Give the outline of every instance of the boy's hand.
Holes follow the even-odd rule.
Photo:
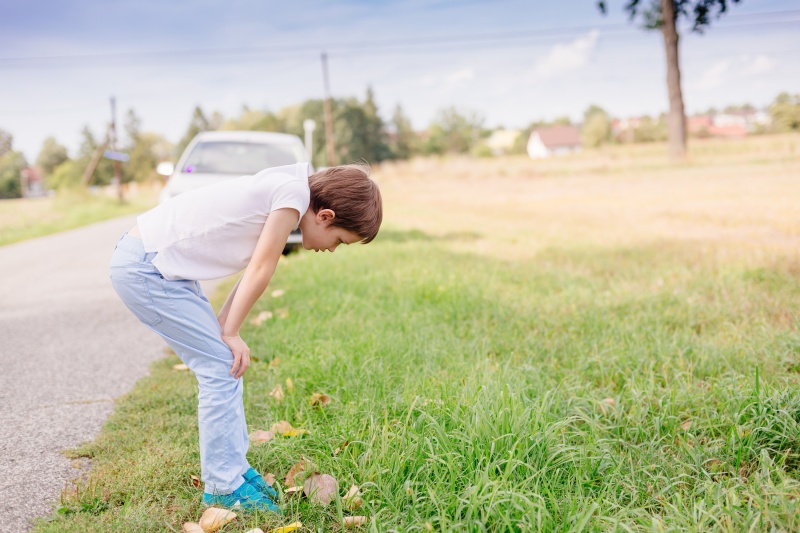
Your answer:
[[[238,379],[246,372],[250,365],[250,349],[238,334],[235,336],[222,336],[222,340],[231,350],[234,359],[230,374]]]

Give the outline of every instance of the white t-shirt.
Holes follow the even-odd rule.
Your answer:
[[[308,179],[310,167],[307,162],[267,169],[251,176],[243,176],[183,193],[139,216],[137,220],[145,251],[157,253],[152,262],[164,278],[170,280],[205,280],[225,277],[240,271],[248,265],[269,213],[280,208],[294,208],[302,216],[308,209],[310,198]]]

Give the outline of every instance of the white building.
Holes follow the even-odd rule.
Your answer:
[[[580,151],[582,146],[580,131],[576,126],[554,126],[552,127],[539,128],[532,131],[528,141],[527,148],[528,155],[533,159],[545,158],[551,156]]]

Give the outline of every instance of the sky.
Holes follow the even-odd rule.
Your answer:
[[[14,135],[14,146],[33,163],[46,137],[53,136],[75,156],[84,125],[101,137],[110,119],[110,96],[116,97],[119,124],[129,108],[141,118],[142,128],[177,142],[186,130],[195,105],[234,118],[244,107],[274,110],[324,95],[320,54],[327,51],[332,96],[362,98],[371,86],[380,112],[387,120],[399,103],[416,129],[425,129],[439,110],[451,106],[483,116],[487,127],[521,128],[536,120],[568,116],[578,121],[589,104],[597,104],[616,117],[663,113],[668,108],[663,36],[629,21],[621,0],[607,0],[608,14],[601,15],[594,0],[341,0],[225,0],[108,0],[1,0],[0,5],[0,128]],[[741,0],[700,36],[683,26],[680,47],[685,105],[689,113],[743,102],[765,107],[781,92],[800,93],[800,0]]]

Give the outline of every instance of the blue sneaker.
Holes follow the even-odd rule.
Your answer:
[[[268,484],[256,470],[251,467],[248,471],[243,474],[245,482],[255,487],[260,492],[274,502],[278,502],[279,499],[276,490]]]
[[[207,505],[213,505],[246,511],[253,511],[255,510],[272,512],[280,514],[279,508],[273,501],[265,496],[252,485],[246,482],[232,493],[225,495],[217,495],[208,493],[204,493],[203,498],[203,503]]]

